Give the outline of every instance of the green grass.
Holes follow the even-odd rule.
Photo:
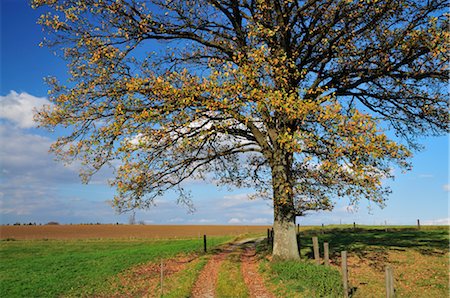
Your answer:
[[[216,287],[216,291],[217,297],[222,298],[241,298],[250,297],[242,275],[241,268],[241,264],[239,259],[239,255],[231,254],[228,258],[223,261],[219,270],[217,283]]]
[[[75,296],[86,296],[94,294],[103,288],[106,280],[135,265],[163,258],[169,258],[181,253],[201,252],[203,248],[203,239],[186,239],[184,240],[63,240],[4,241],[0,241],[0,292],[2,297],[40,297]],[[232,239],[232,237],[211,237],[208,245],[218,244]]]
[[[282,262],[274,262],[270,263],[270,269],[272,278],[276,283],[284,285],[285,289],[292,293],[304,294],[304,297],[342,297],[342,281],[340,273],[336,269],[329,267],[321,266],[308,262],[280,261]]]
[[[163,298],[179,298],[190,297],[194,284],[200,272],[206,264],[209,258],[203,256],[189,264],[185,270],[176,273],[168,279],[164,281],[164,291]]]
[[[331,267],[319,266],[310,262],[304,261],[278,261],[276,262],[262,262],[260,268],[264,275],[268,277],[279,297],[342,297],[342,283],[339,271]]]

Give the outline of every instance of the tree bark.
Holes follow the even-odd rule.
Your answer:
[[[299,256],[296,233],[295,218],[295,213],[291,175],[291,170],[293,158],[292,154],[280,152],[276,152],[274,157],[274,161],[272,165],[273,205],[274,203],[274,231],[273,254],[274,259],[285,260],[298,260]]]

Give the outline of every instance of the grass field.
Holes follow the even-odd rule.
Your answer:
[[[323,247],[323,242],[329,242],[332,266],[339,270],[340,266],[340,252],[344,250],[348,251],[349,281],[354,297],[384,297],[385,293],[384,271],[387,264],[393,267],[396,293],[397,297],[449,297],[449,227],[423,227],[419,230],[415,227],[388,227],[387,233],[384,227],[365,226],[354,229],[349,226],[343,229],[334,227],[316,228],[311,228],[301,231],[301,254],[303,259],[313,259],[311,236],[318,236],[321,252]]]
[[[174,240],[47,240],[2,241],[0,253],[0,292],[2,297],[31,297],[88,296],[101,291],[109,285],[104,282],[127,269],[143,263],[172,257],[178,254],[185,254],[199,252],[203,249],[203,240],[197,237],[196,239]],[[213,246],[233,238],[230,236],[209,238],[209,245]]]

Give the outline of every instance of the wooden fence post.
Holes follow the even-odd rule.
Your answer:
[[[391,298],[395,297],[394,286],[393,270],[392,269],[390,266],[386,266],[385,270],[385,274],[386,292],[386,298]]]
[[[269,246],[271,242],[270,241],[270,235],[271,237],[270,233],[270,229],[268,227],[267,232],[267,243]]]
[[[356,230],[356,224],[357,223],[353,222],[353,230]]]
[[[203,238],[204,246],[204,251],[206,254],[207,250],[207,238],[205,234]]]
[[[325,266],[329,266],[330,262],[329,264],[329,246],[328,242],[324,242],[324,262]]]
[[[312,237],[313,246],[313,250],[314,258],[317,264],[320,264],[319,246],[318,241],[318,237]]]
[[[417,219],[417,226],[420,231],[420,221],[421,220]]]
[[[273,248],[274,240],[274,231],[272,227],[271,231],[271,235],[270,239],[271,237],[271,243]]]
[[[344,298],[348,298],[348,292],[349,294],[348,287],[348,277],[347,258],[347,251],[342,251],[341,254],[341,260],[342,276],[343,282]]]

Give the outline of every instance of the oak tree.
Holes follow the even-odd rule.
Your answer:
[[[43,43],[61,51],[68,64],[70,79],[65,84],[49,78],[52,105],[40,110],[36,116],[41,125],[53,129],[59,126],[70,128],[71,133],[59,138],[51,149],[64,160],[82,159],[85,165],[84,176],[88,177],[109,163],[118,165],[114,184],[119,192],[113,202],[120,211],[149,207],[168,190],[177,190],[181,203],[192,204],[183,187],[192,177],[240,187],[254,187],[259,195],[273,199],[275,235],[273,253],[277,258],[294,259],[299,258],[295,233],[295,217],[309,211],[332,209],[335,198],[346,197],[354,202],[365,199],[382,205],[389,191],[383,184],[384,179],[391,177],[394,164],[408,170],[411,151],[418,148],[418,136],[448,133],[448,106],[446,84],[448,76],[448,16],[444,12],[449,2],[441,0],[251,0],[33,0],[34,7],[46,6],[46,12],[38,21],[48,30],[49,36]]]

